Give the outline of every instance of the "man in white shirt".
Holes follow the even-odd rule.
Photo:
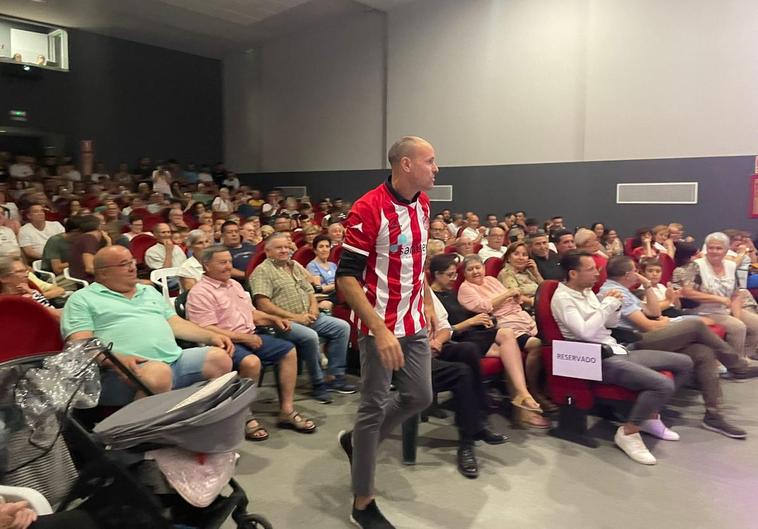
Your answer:
[[[147,250],[144,257],[145,263],[150,269],[154,270],[166,268],[179,267],[187,258],[185,254],[179,246],[173,244],[171,234],[171,230],[168,224],[160,223],[155,226],[153,233],[158,242]]]
[[[11,178],[22,179],[26,180],[30,178],[34,174],[34,170],[29,162],[29,158],[22,156],[18,156],[15,163],[9,166],[9,174]]]
[[[11,228],[1,225],[0,226],[0,256],[12,254],[18,254],[20,251],[16,235]],[[0,208],[0,217],[7,214],[4,208]]]
[[[477,214],[471,214],[468,219],[468,223],[467,227],[463,230],[462,235],[467,237],[472,240],[475,244],[480,242],[482,238],[482,231],[480,228],[480,220]]]
[[[657,463],[655,457],[649,452],[640,435],[641,431],[665,440],[676,441],[680,436],[666,427],[660,419],[658,413],[671,397],[677,388],[690,378],[693,367],[692,360],[685,355],[663,351],[627,349],[619,345],[606,327],[613,327],[618,324],[623,295],[619,290],[609,290],[601,302],[591,290],[600,275],[591,254],[579,252],[569,252],[561,257],[561,265],[566,273],[567,281],[559,285],[551,302],[551,311],[565,339],[603,344],[611,347],[613,354],[602,359],[602,375],[604,383],[618,385],[638,392],[637,398],[625,423],[618,428],[614,438],[616,445],[636,462],[649,465]],[[671,371],[674,375],[674,381],[661,374],[661,370]]]
[[[28,209],[26,215],[29,222],[21,227],[18,236],[18,243],[29,262],[36,260],[41,258],[44,247],[48,239],[54,235],[65,232],[64,228],[58,221],[46,221],[45,216],[45,212],[43,206],[38,204],[33,204]]]
[[[507,248],[504,244],[505,238],[505,231],[499,226],[490,227],[486,240],[478,254],[484,261],[492,257],[503,258],[504,255]]]
[[[458,213],[454,213],[452,223],[448,224],[448,228],[453,238],[458,238],[458,232],[460,228],[465,226],[466,224],[462,214]]]

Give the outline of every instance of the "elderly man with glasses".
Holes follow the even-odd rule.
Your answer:
[[[109,246],[98,251],[94,258],[95,282],[73,294],[64,308],[61,327],[64,339],[73,340],[98,337],[105,343],[113,343],[113,350],[121,362],[155,393],[186,386],[202,380],[214,378],[231,371],[234,346],[229,338],[198,326],[179,317],[155,288],[138,283],[135,260],[127,248],[119,246]],[[103,391],[100,401],[101,405],[123,405],[135,396],[135,389],[126,385],[109,369],[103,372]],[[176,343],[177,338],[205,345],[182,350]]]

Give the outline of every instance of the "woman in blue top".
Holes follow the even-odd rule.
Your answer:
[[[335,263],[328,261],[331,248],[331,243],[329,238],[324,235],[319,235],[313,241],[313,247],[316,257],[307,266],[307,271],[319,280],[319,284],[316,287],[317,295],[320,300],[318,305],[322,310],[331,311],[335,297],[335,277],[337,266]]]

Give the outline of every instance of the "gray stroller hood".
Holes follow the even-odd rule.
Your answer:
[[[201,382],[188,387],[151,396],[132,402],[95,426],[94,432],[101,441],[113,449],[127,449],[142,444],[155,444],[178,447],[197,453],[217,453],[233,451],[244,439],[244,426],[249,413],[248,409],[256,395],[256,385],[252,380],[240,378],[233,372],[209,382]]]

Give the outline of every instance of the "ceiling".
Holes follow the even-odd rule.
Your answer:
[[[220,58],[231,52],[248,50],[263,41],[329,22],[338,17],[374,10],[386,11],[397,5],[414,0],[0,0],[0,14],[60,26],[79,29],[209,57]]]

